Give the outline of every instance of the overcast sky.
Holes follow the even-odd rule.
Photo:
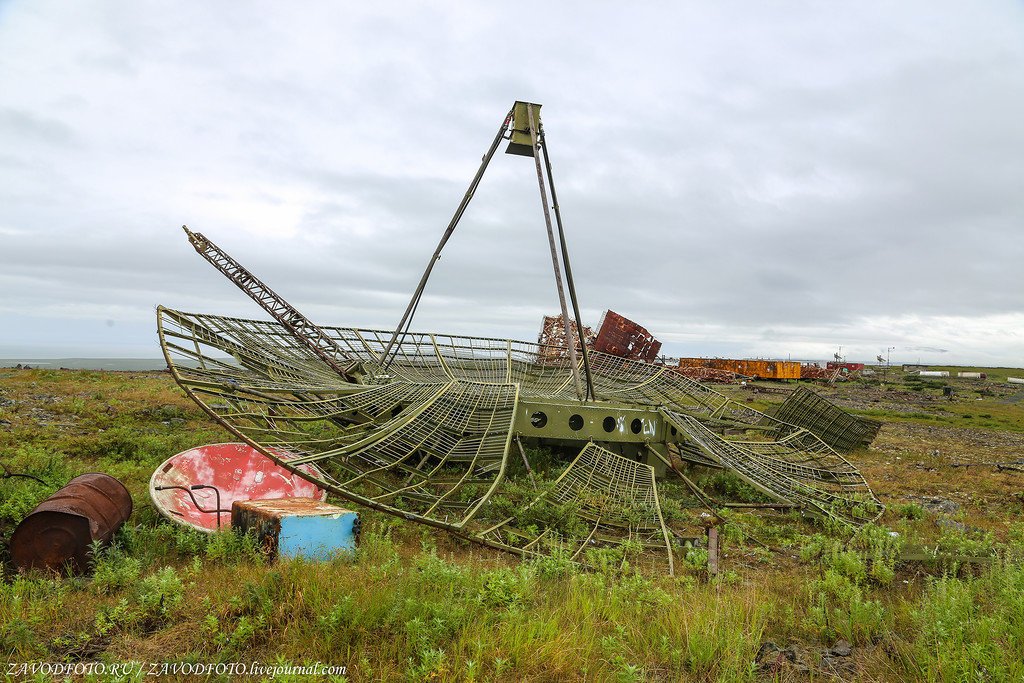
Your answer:
[[[828,358],[840,347],[850,359],[868,360],[894,346],[892,360],[1024,366],[1024,4],[1017,2],[749,2],[408,3],[66,2],[0,0],[0,357],[157,356],[154,306],[254,317],[265,314],[192,250],[179,226],[186,223],[224,248],[313,319],[328,324],[392,328],[504,115],[517,98],[540,103],[585,321],[594,324],[608,307],[645,325],[672,355]],[[542,317],[558,309],[532,159],[498,154],[429,284],[414,329],[534,340]]]

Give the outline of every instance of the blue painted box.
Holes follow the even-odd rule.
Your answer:
[[[242,532],[254,532],[265,550],[273,557],[299,557],[322,560],[344,551],[354,551],[357,547],[360,525],[358,513],[309,498],[282,498],[258,500],[234,501],[231,515],[232,527]]]

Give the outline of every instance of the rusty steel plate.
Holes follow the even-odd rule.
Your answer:
[[[150,496],[159,512],[173,521],[207,532],[230,527],[232,504],[236,501],[305,497],[322,501],[327,497],[324,489],[282,467],[249,445],[241,443],[223,443],[197,447],[174,455],[154,471],[150,483]],[[322,476],[314,465],[306,464],[297,468],[313,476]],[[278,456],[287,461],[289,454],[277,450]]]

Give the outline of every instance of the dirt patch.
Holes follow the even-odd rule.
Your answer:
[[[1005,462],[1024,458],[1024,434],[1012,432],[974,428],[961,428],[903,423],[885,423],[869,450],[892,456],[897,459],[917,461],[930,466],[946,466],[957,463]]]

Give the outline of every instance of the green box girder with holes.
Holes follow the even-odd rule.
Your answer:
[[[523,437],[550,440],[557,440],[629,443],[667,443],[681,440],[675,429],[668,425],[656,408],[645,408],[637,405],[610,401],[601,401],[583,404],[570,400],[561,401],[548,399],[538,401],[521,397],[518,403],[513,430]]]

